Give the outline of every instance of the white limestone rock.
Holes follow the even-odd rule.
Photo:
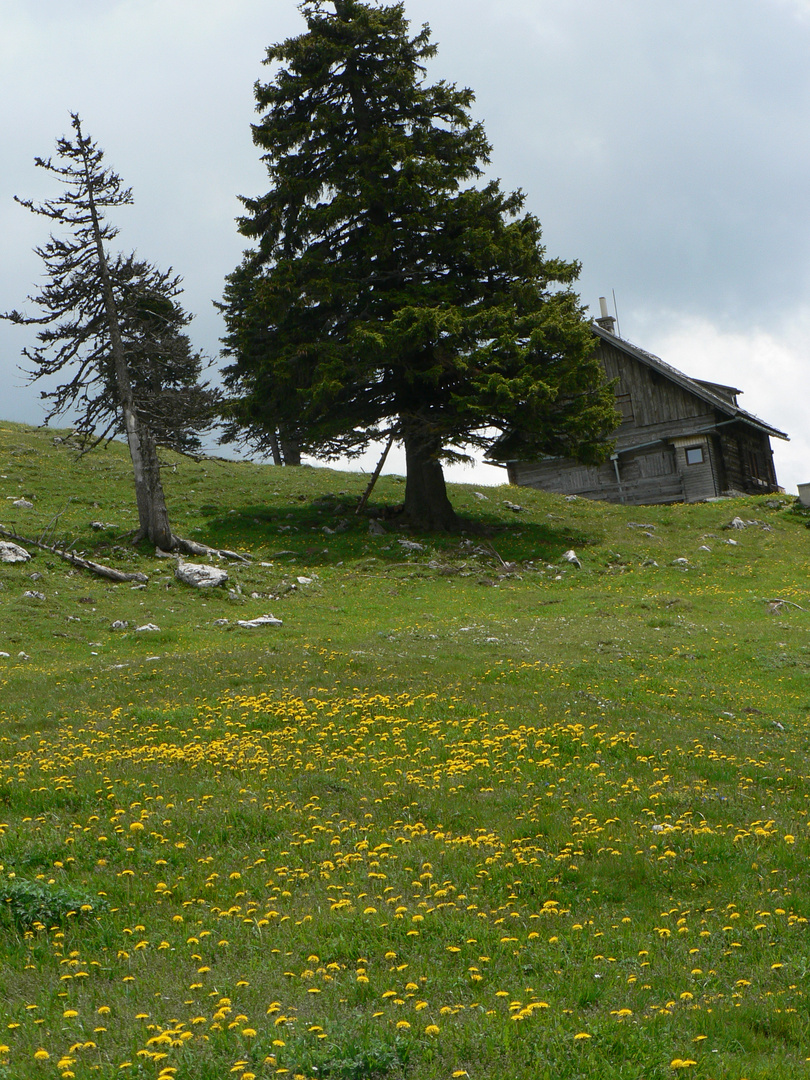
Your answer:
[[[175,571],[175,576],[178,581],[197,588],[212,588],[224,584],[228,579],[228,573],[223,569],[205,564],[187,563],[180,560]]]
[[[15,563],[30,561],[31,556],[28,551],[16,544],[6,541],[0,541],[0,562],[5,563]]]
[[[249,620],[237,620],[237,625],[242,628],[249,629],[255,629],[267,626],[279,626],[283,625],[282,621],[272,615],[268,614]]]

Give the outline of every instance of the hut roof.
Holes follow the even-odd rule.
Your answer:
[[[725,385],[691,378],[665,362],[657,356],[606,330],[593,322],[592,329],[596,336],[618,350],[632,357],[711,405],[730,418],[752,426],[771,436],[788,441],[790,436],[736,405],[736,394],[743,392]]]

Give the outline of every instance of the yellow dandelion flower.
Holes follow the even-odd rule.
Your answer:
[[[397,1022],[396,1027],[398,1029],[410,1029],[411,1026],[409,1022],[405,1020],[401,1020]]]
[[[63,1012],[63,1018],[74,1018],[79,1015],[77,1010],[73,1009],[68,1009]]]
[[[50,1059],[50,1055],[45,1049],[41,1048],[34,1052],[34,1059],[40,1061],[45,1061]]]
[[[574,1041],[581,1040],[591,1039],[593,1037],[589,1033],[579,1032],[574,1037]]]
[[[425,1034],[431,1036],[439,1034],[440,1028],[434,1024],[430,1024],[425,1029]]]

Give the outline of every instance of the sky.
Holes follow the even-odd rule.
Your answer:
[[[598,296],[615,297],[621,335],[693,377],[740,386],[742,406],[791,436],[789,442],[772,440],[777,476],[788,492],[810,476],[810,0],[497,0],[405,0],[414,33],[427,21],[439,50],[428,74],[474,89],[473,116],[483,121],[493,150],[490,171],[508,189],[520,188],[542,224],[548,255],[579,260],[581,300],[598,316]],[[134,193],[134,205],[114,212],[121,247],[183,276],[193,344],[216,360],[223,327],[214,305],[246,244],[235,227],[239,195],[255,196],[267,190],[266,173],[251,139],[254,83],[269,76],[262,64],[267,46],[303,31],[303,21],[294,0],[2,0],[0,15],[0,234],[0,310],[34,310],[24,300],[41,285],[41,263],[32,249],[47,239],[47,222],[16,205],[13,195],[43,199],[57,194],[53,180],[33,165],[34,156],[49,157],[75,111]],[[38,424],[45,417],[38,387],[28,385],[18,366],[32,332],[0,321],[0,418]],[[480,484],[503,482],[503,471],[480,465],[448,470],[452,479]],[[392,453],[387,471],[404,471],[402,458]],[[360,464],[373,469],[374,453]]]

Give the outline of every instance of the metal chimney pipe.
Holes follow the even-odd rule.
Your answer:
[[[616,331],[615,327],[616,321],[608,312],[607,302],[605,297],[599,297],[600,311],[600,317],[595,320],[600,327],[610,333],[615,335]]]

